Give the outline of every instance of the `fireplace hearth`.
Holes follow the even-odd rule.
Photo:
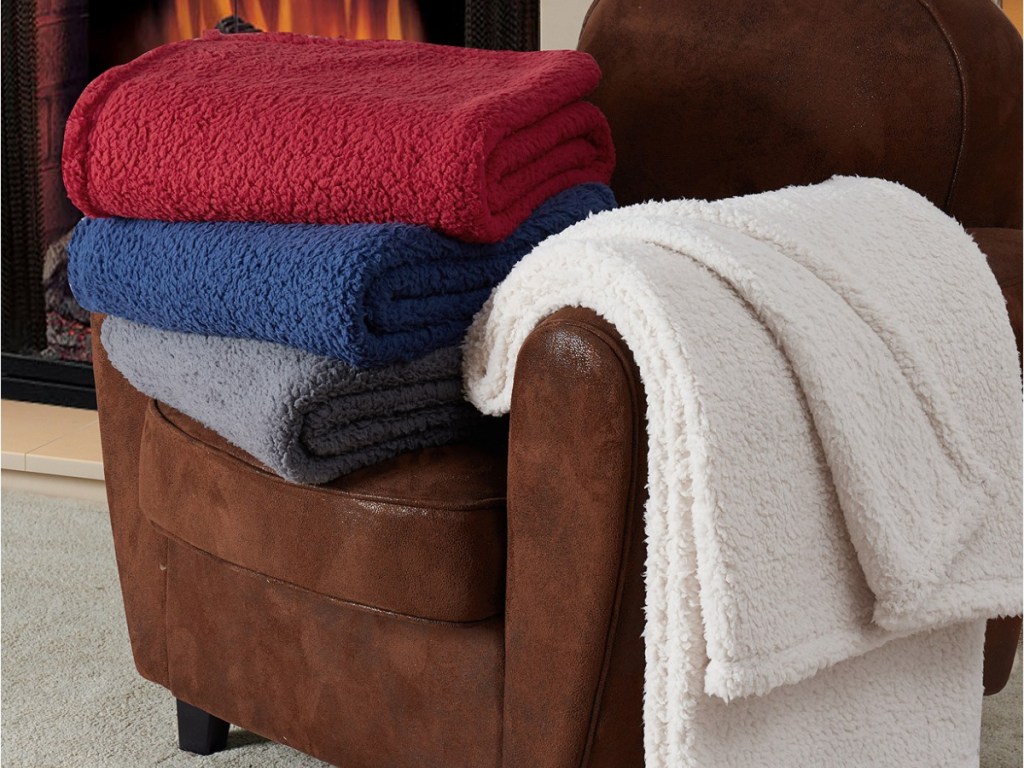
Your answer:
[[[81,215],[67,199],[60,173],[63,126],[72,107],[88,80],[163,43],[193,37],[229,16],[263,30],[358,38],[418,39],[435,43],[497,49],[530,50],[539,48],[539,0],[261,0],[41,0],[3,0],[2,318],[2,397],[88,408],[95,408],[88,315],[74,302],[67,285],[65,245],[68,233]]]

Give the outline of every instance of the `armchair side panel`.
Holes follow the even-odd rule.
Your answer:
[[[165,686],[169,686],[165,624],[167,540],[157,533],[141,510],[139,500],[139,461],[142,431],[149,400],[112,367],[100,342],[103,315],[94,314],[92,318],[93,366],[96,384],[105,480],[117,561],[130,640],[137,669],[143,677]]]
[[[612,326],[590,310],[563,309],[536,328],[519,353],[513,393],[510,430],[503,762],[506,767],[565,768],[643,765],[642,695],[644,667],[643,600],[645,465],[644,407],[639,378],[630,354]]]

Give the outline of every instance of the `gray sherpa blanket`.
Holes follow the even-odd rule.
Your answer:
[[[480,416],[463,400],[458,348],[443,348],[415,361],[376,369],[357,369],[341,361],[270,342],[167,331],[109,316],[102,325],[101,341],[113,366],[138,390],[169,405],[214,430],[283,477],[297,483],[319,484],[404,452],[466,439],[480,423]]]

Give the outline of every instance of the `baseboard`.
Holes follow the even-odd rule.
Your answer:
[[[33,472],[4,469],[0,475],[0,483],[3,489],[31,492],[54,497],[71,498],[106,504],[107,500],[104,481],[99,480],[71,477]]]

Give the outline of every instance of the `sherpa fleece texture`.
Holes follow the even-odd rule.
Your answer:
[[[169,405],[209,427],[283,477],[297,483],[319,484],[402,453],[469,438],[480,423],[481,416],[462,398],[459,348],[446,347],[411,363],[361,371],[338,361],[274,343],[164,331],[110,316],[102,325],[101,341],[113,366],[138,390]]]
[[[498,244],[464,244],[423,227],[403,224],[355,225],[282,225],[231,223],[175,223],[121,219],[83,219],[76,227],[70,248],[69,280],[82,307],[165,329],[272,341],[337,358],[357,367],[378,366],[416,359],[433,350],[460,342],[468,325],[493,288],[535,244],[591,213],[614,207],[612,192],[604,185],[583,185],[565,191],[545,202],[512,236]]]
[[[85,89],[67,123],[64,146],[64,179],[71,200],[87,215],[186,221],[224,220],[334,224],[399,221],[425,225],[467,241],[494,242],[508,236],[545,199],[576,184],[608,181],[615,161],[609,128],[599,108],[580,100],[596,87],[601,73],[590,55],[574,51],[518,52],[481,50],[398,41],[337,40],[279,33],[222,35],[213,31],[200,39],[164,45],[123,66],[108,70]]]
[[[653,766],[732,764],[727,761],[694,762],[704,692],[726,700],[773,693],[906,633],[1021,611],[1021,448],[1020,381],[1015,345],[999,289],[980,251],[959,225],[912,191],[881,180],[837,178],[823,184],[716,202],[651,203],[598,215],[545,242],[519,264],[485,306],[467,337],[464,368],[469,398],[487,414],[508,410],[517,351],[534,325],[560,306],[591,306],[615,325],[635,355],[648,399],[649,470],[645,719],[647,753]],[[976,722],[958,717],[891,749],[907,756],[906,765],[928,765],[916,750],[967,737]],[[912,710],[922,706],[914,691],[925,664],[876,673],[898,676]],[[833,734],[801,765],[862,765],[859,755],[829,756]],[[838,704],[834,716],[855,732],[875,715]],[[876,705],[894,717],[890,699]],[[770,756],[748,765],[780,764]],[[967,764],[944,758],[933,764]]]

